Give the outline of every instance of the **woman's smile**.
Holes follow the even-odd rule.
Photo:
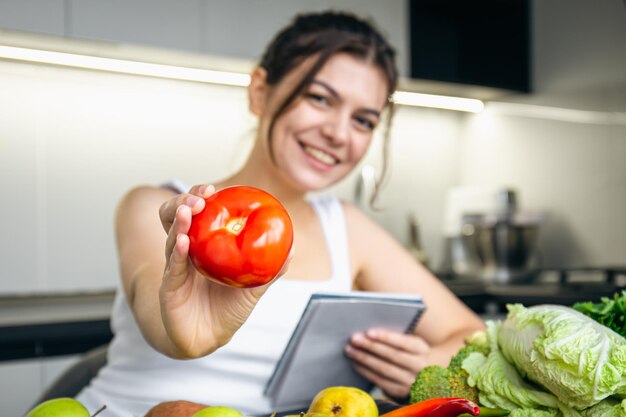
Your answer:
[[[298,142],[303,150],[306,157],[310,164],[317,169],[324,171],[327,171],[340,162],[338,158],[320,149],[306,144],[302,142]]]

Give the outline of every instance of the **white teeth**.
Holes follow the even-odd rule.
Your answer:
[[[305,145],[304,149],[306,153],[322,163],[329,165],[333,165],[337,163],[337,160],[332,156],[318,149],[313,148]]]

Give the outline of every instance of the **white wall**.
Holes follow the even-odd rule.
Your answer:
[[[37,290],[111,287],[117,279],[113,237],[113,217],[116,203],[130,186],[145,183],[158,183],[175,176],[188,181],[221,177],[242,160],[240,149],[245,153],[245,135],[253,126],[244,101],[244,89],[211,86],[128,76],[5,62],[0,62],[0,165],[0,189],[12,204],[2,204],[0,246],[4,279],[0,280],[0,292]]]

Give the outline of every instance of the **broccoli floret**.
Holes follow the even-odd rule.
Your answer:
[[[471,353],[476,352],[483,353],[486,357],[489,353],[489,348],[485,345],[477,345],[471,344],[465,346],[458,351],[457,354],[452,357],[448,368],[451,372],[455,373],[459,373],[463,370],[462,365],[463,362]]]
[[[472,387],[468,384],[467,380],[469,373],[461,368],[459,372],[455,372],[449,371],[449,375],[450,391],[451,397],[464,398],[473,402],[478,403],[479,401],[478,394],[479,396],[479,391],[476,387]]]
[[[414,383],[411,388],[411,394],[410,399],[411,403],[417,402],[432,398],[459,397],[478,402],[478,389],[474,387],[470,387],[467,382],[469,374],[462,367],[463,362],[472,352],[478,352],[488,355],[489,349],[486,345],[480,344],[463,346],[452,358],[448,367],[446,368],[434,365],[426,367],[418,374]]]
[[[445,398],[450,397],[450,385],[448,369],[437,365],[424,367],[417,376],[415,381],[411,387],[410,394],[410,402],[413,403],[419,402],[431,398]]]
[[[467,379],[469,375],[462,367],[463,362],[472,352],[479,352],[486,355],[489,353],[489,347],[485,344],[469,344],[460,349],[455,356],[453,356],[448,367],[450,384],[451,384],[451,393],[453,397],[458,397],[467,399],[478,403],[478,394],[479,392],[477,388],[469,386]]]

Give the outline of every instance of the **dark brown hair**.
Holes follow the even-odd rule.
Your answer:
[[[271,141],[272,130],[278,117],[300,96],[311,83],[318,72],[332,55],[339,53],[346,53],[374,64],[380,68],[386,77],[388,86],[388,114],[383,147],[383,166],[370,202],[373,207],[388,173],[389,157],[390,126],[393,112],[393,103],[390,98],[397,86],[398,74],[395,61],[395,51],[376,28],[374,24],[349,13],[329,11],[325,12],[297,15],[293,22],[276,35],[262,56],[260,66],[267,72],[267,84],[276,85],[292,70],[312,55],[318,55],[317,59],[295,88],[279,106],[272,118],[269,127],[269,140]]]

